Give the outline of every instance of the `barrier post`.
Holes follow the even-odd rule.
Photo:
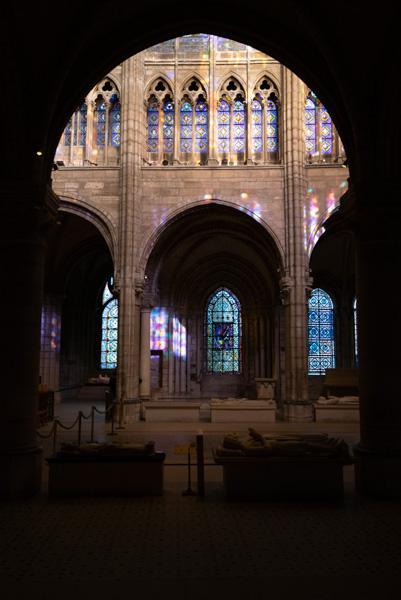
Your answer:
[[[54,423],[54,429],[53,446],[53,453],[57,452],[56,451],[56,446],[57,434],[57,430],[58,420],[55,420]]]
[[[79,411],[78,419],[78,446],[82,445],[81,444],[81,427],[82,411]]]
[[[92,406],[91,417],[91,436],[90,443],[93,443],[94,439],[94,412],[95,414],[94,406]]]
[[[204,442],[202,429],[197,432],[196,440],[197,466],[198,493],[199,496],[203,496],[204,494]]]
[[[191,469],[190,446],[188,446],[188,487],[186,491],[182,492],[183,497],[184,496],[192,496],[196,495],[196,491],[195,493],[191,488]]]
[[[117,402],[113,402],[113,408],[111,422],[112,426],[112,430],[107,435],[113,436],[118,434],[114,432],[114,412],[116,407],[115,405],[119,403]]]

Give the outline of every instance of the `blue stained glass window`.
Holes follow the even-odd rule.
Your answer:
[[[164,106],[163,113],[163,152],[173,152],[174,126],[174,106],[172,102],[166,102]]]
[[[110,117],[110,134],[111,145],[115,146],[119,146],[120,144],[121,124],[120,126],[121,118],[121,107],[120,102],[116,101],[113,106]]]
[[[73,119],[74,126],[73,129],[73,145],[76,146],[77,146],[78,140],[78,133],[77,129],[78,129],[79,110],[77,109],[74,114]]]
[[[245,110],[243,101],[238,100],[234,103],[233,110],[233,148],[234,152],[244,152],[245,148]]]
[[[308,371],[310,375],[318,375],[325,374],[326,368],[335,368],[334,339],[333,314],[333,303],[329,295],[320,288],[315,288],[312,293],[308,303]]]
[[[85,102],[81,107],[80,112],[79,136],[79,146],[85,146],[86,144],[87,121],[87,106]]]
[[[251,109],[252,111],[251,115],[252,121],[252,151],[257,152],[262,152],[263,148],[262,141],[262,104],[257,100],[253,100]]]
[[[277,151],[277,107],[275,103],[270,99],[267,103],[266,121],[267,149],[268,152],[272,152]]]
[[[321,139],[321,148],[322,154],[331,154],[333,151],[333,131],[332,120],[327,110],[322,106],[320,110]]]
[[[101,358],[101,368],[106,369],[114,369],[117,365],[118,329],[118,300],[113,298],[111,291],[113,280],[112,278],[106,284],[103,291],[102,300],[103,307],[102,318]]]
[[[64,133],[64,145],[69,147],[70,145],[71,147],[71,141],[72,121],[72,117],[68,122],[65,128]]]
[[[97,145],[104,146],[106,142],[106,105],[104,101],[98,106],[97,115]]]
[[[186,35],[179,38],[179,52],[207,52],[209,43],[209,34],[196,34],[194,35]]]
[[[207,139],[208,117],[207,104],[202,101],[198,101],[195,108],[195,152],[207,152]]]
[[[152,102],[148,108],[148,152],[157,152],[159,145],[159,108],[157,102]]]
[[[181,152],[192,152],[192,122],[193,124],[192,106],[189,102],[185,101],[181,107],[180,132],[180,148]]]
[[[230,152],[230,109],[229,105],[225,100],[221,100],[218,105],[218,152]]]
[[[306,151],[308,154],[312,154],[316,152],[316,128],[317,124],[316,113],[316,106],[314,102],[311,98],[307,98],[305,105],[305,137]]]
[[[239,301],[235,295],[227,288],[221,287],[214,292],[209,298],[206,304],[205,315],[205,352],[206,356],[205,365],[206,372],[213,373],[240,373],[242,369],[242,321],[241,306]]]

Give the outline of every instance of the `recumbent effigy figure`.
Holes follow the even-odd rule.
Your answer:
[[[313,456],[317,455],[331,457],[349,457],[349,451],[348,447],[344,440],[337,438],[330,438],[327,434],[315,435],[291,435],[265,436],[253,429],[249,427],[249,436],[241,440],[236,433],[227,433],[222,443],[216,450],[216,456],[239,457],[253,457],[257,456],[266,457],[272,456],[281,457],[290,457]]]

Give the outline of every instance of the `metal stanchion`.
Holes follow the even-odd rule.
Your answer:
[[[197,494],[191,488],[191,464],[190,451],[191,447],[189,445],[188,447],[188,487],[186,491],[182,492],[183,497],[184,496],[194,496]]]
[[[94,412],[95,414],[94,406],[92,406],[91,417],[91,436],[90,443],[93,443],[94,439]]]
[[[78,446],[82,445],[81,444],[81,425],[82,415],[82,411],[79,411],[78,420]]]
[[[203,441],[204,443],[203,434],[201,430],[197,432],[196,441],[197,465],[198,492],[198,496],[203,496],[205,491],[204,486],[204,448]]]
[[[122,426],[123,420],[123,402],[121,401],[115,401],[119,406],[119,421],[117,427],[116,425],[116,429],[124,429],[126,428]]]
[[[54,429],[53,446],[53,453],[57,452],[56,451],[56,446],[57,434],[57,430],[58,420],[55,420],[54,423]]]
[[[114,413],[115,405],[119,403],[117,402],[113,402],[113,409],[111,421],[112,426],[112,430],[106,435],[113,436],[118,434],[115,432],[114,431]]]

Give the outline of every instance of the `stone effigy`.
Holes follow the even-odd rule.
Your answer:
[[[155,441],[150,441],[144,444],[132,443],[115,443],[111,442],[99,443],[89,443],[79,446],[78,444],[68,443],[61,444],[61,449],[57,454],[61,457],[114,457],[123,456],[155,456]]]
[[[338,405],[336,404],[345,405],[359,405],[359,396],[344,396],[342,397],[330,396],[327,398],[320,396],[317,400],[317,404],[324,405]]]
[[[342,439],[336,438],[330,438],[327,434],[315,435],[297,435],[267,436],[263,435],[252,428],[249,428],[249,437],[241,439],[234,433],[227,433],[221,445],[215,451],[216,457],[305,457],[317,455],[331,457],[349,457],[349,450],[347,445]]]

